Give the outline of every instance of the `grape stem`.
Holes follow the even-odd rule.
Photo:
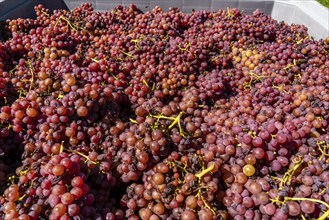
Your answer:
[[[318,220],[324,220],[328,218],[329,216],[329,210],[327,210],[324,214],[317,219]]]
[[[250,81],[249,82],[245,82],[243,86],[245,90],[246,89],[251,88],[252,84],[258,82],[262,80],[262,78],[264,78],[267,76],[258,75],[252,72],[249,73],[250,77]]]
[[[14,68],[9,71],[10,78],[11,77],[13,76],[13,72],[18,68],[18,66],[17,64]]]
[[[200,179],[205,175],[210,172],[214,169],[214,164],[212,164],[212,165],[208,167],[208,168],[201,171],[200,173],[194,175],[196,176],[196,177]]]
[[[179,130],[179,132],[182,137],[186,137],[183,130],[181,125],[180,120],[183,114],[183,112],[181,112],[175,117],[169,117],[161,115],[152,115],[150,116],[159,120],[160,119],[165,119],[173,121],[169,126],[168,129],[169,129],[173,128],[177,123]]]
[[[179,50],[189,52],[187,53],[192,53],[196,58],[196,54],[191,52],[189,49],[191,45],[191,43],[187,42],[186,44],[185,42],[185,47],[182,47],[178,46]]]
[[[321,141],[317,143],[317,145],[319,149],[320,153],[321,151],[321,157],[320,155],[319,160],[322,160],[323,157],[328,156],[329,156],[328,152],[327,154],[328,147],[325,141]]]
[[[323,205],[329,209],[329,204],[328,204],[325,202],[317,199],[309,198],[293,197],[284,197],[284,202],[283,200],[284,204],[286,201],[309,201],[322,204]]]
[[[301,43],[305,40],[309,38],[307,35],[306,37],[301,39],[296,42],[296,44],[300,44]]]
[[[97,165],[97,162],[91,160],[89,157],[82,153],[77,151],[69,150],[67,151],[74,153],[75,153],[85,158],[86,160],[87,161],[88,161],[96,165]]]
[[[290,183],[292,177],[299,168],[304,161],[301,157],[297,156],[298,157],[293,158],[292,162],[296,165],[295,166],[287,171],[282,178],[277,178],[271,177],[274,179],[276,179],[280,181],[278,190],[282,190],[285,185]]]
[[[133,55],[130,53],[128,53],[120,49],[119,50],[120,52],[127,56],[131,58],[133,58]]]
[[[19,172],[19,176],[26,175],[29,171],[29,169],[25,169],[27,170],[22,170]]]
[[[282,84],[278,86],[272,85],[272,87],[278,89],[279,91],[283,91],[284,93],[288,93],[288,91],[284,89],[285,84]]]
[[[233,13],[231,11],[230,7],[227,7],[227,15],[229,18],[233,17]]]
[[[253,138],[255,138],[257,136],[255,131],[249,131],[248,134]]]
[[[63,146],[64,141],[62,141],[60,146],[60,150],[59,153],[62,153],[64,150],[64,144]]]
[[[210,210],[213,214],[215,214],[215,210],[214,212],[213,208],[210,207],[203,197],[204,196],[200,196],[200,197],[204,204],[206,208]]]
[[[214,164],[211,165],[207,168],[203,170],[199,173],[195,174],[195,175],[198,179],[199,184],[201,184],[201,178],[205,175],[210,172],[214,169]],[[201,187],[198,188],[198,192],[196,196],[197,197],[201,198],[201,200],[202,200],[204,204],[207,209],[211,210],[212,213],[215,214],[215,212],[208,204],[205,200],[202,195],[202,191],[201,193],[202,188],[205,188],[201,186]]]
[[[144,78],[142,81],[144,85],[146,85],[148,88],[149,86],[146,80]]]
[[[22,195],[21,197],[19,197],[18,201],[22,201],[27,195],[28,194],[26,194]]]
[[[28,62],[28,65],[29,71],[31,75],[30,83],[29,92],[31,90],[34,84],[34,72],[31,60],[28,60],[27,64]]]
[[[295,58],[293,61],[293,64],[289,63],[290,64],[286,65],[287,66],[282,69],[285,70],[286,70],[297,65],[296,60]]]
[[[65,96],[63,94],[58,94],[57,99],[61,99]]]
[[[135,45],[135,50],[140,50],[140,44],[139,46],[140,41],[144,40],[145,36],[143,35],[140,36],[140,37],[136,39],[132,39],[131,42],[133,42]]]
[[[185,167],[183,167],[177,163],[175,162],[169,161],[168,160],[167,165],[174,167],[178,167],[179,168],[186,173],[188,173],[187,169],[186,171],[187,164],[186,162],[184,166]]]
[[[58,18],[58,19],[55,25],[55,27],[57,26],[59,21],[62,20],[64,20],[67,24],[67,26],[72,27],[70,28],[76,31],[78,31],[78,29],[83,30],[87,32],[89,32],[83,28],[80,27],[74,23],[73,24],[67,19],[69,18],[67,18],[62,15]]]
[[[130,121],[135,124],[137,124],[139,123],[135,120],[131,118],[129,118]]]
[[[21,99],[21,97],[26,95],[27,93],[27,91],[21,87],[17,89],[18,93],[18,97],[20,97]]]
[[[182,52],[183,51],[191,52],[187,49],[192,45],[190,43],[186,43],[184,49],[183,47],[179,47],[179,48]]]
[[[99,60],[95,59],[96,58],[91,58],[91,60],[97,63],[99,63]]]
[[[14,184],[15,179],[18,179],[18,177],[14,175],[9,177],[8,176],[8,180],[12,183],[10,184]]]
[[[43,10],[41,10],[41,13],[45,15],[45,16],[49,18],[50,17],[48,13]]]

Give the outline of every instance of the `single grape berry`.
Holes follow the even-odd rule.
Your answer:
[[[243,173],[247,176],[253,176],[255,174],[256,170],[254,166],[250,164],[248,164],[244,166],[243,169]]]

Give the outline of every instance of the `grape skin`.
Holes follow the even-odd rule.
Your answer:
[[[55,10],[52,14],[41,5],[35,7],[37,19],[16,19],[7,21],[4,32],[5,40],[0,42],[0,184],[0,219],[69,219],[73,218],[118,219],[260,219],[319,218],[326,211],[329,198],[326,186],[328,179],[328,155],[329,71],[328,52],[329,38],[318,41],[312,40],[304,26],[279,23],[259,11],[247,16],[236,9],[220,10],[216,12],[202,11],[184,14],[174,7],[165,12],[158,6],[143,14],[134,4],[128,7],[118,6],[109,12],[94,12],[90,4],[84,4],[69,12]]]

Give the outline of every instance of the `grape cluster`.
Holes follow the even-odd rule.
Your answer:
[[[197,11],[185,14],[175,7],[165,11],[156,7],[145,13],[133,5],[128,7],[118,6],[111,11],[97,12],[87,3],[71,11],[57,10],[51,12],[40,5],[35,7],[36,19],[8,19],[4,28],[4,39],[0,44],[0,219],[32,220],[39,219],[64,220],[69,219],[144,220],[179,219],[188,220],[235,219],[312,219],[323,220],[329,217],[329,83],[329,39],[314,40],[302,25],[289,25],[275,20],[259,11],[247,16],[236,9],[213,11]]]
[[[166,158],[161,162],[156,165],[150,170],[144,173],[143,178],[143,184],[132,183],[127,189],[127,194],[123,195],[121,203],[127,207],[126,213],[131,219],[135,218],[138,219],[138,214],[141,219],[195,219],[211,219],[218,217],[216,211],[220,209],[220,205],[216,201],[216,197],[220,192],[220,176],[218,171],[221,164],[221,159],[215,160],[211,152],[203,153],[199,151],[181,156],[178,152],[174,151]],[[132,214],[136,211],[135,215]]]

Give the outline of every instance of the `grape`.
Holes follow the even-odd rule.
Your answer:
[[[188,208],[194,209],[197,205],[197,198],[195,196],[191,195],[189,196],[185,199],[185,203]]]
[[[309,201],[305,200],[307,201],[301,201],[300,205],[301,209],[302,212],[308,214],[312,214],[315,210],[315,204],[313,202]]]
[[[73,197],[75,196],[70,193],[63,193],[65,194],[61,195],[61,202],[65,205],[69,205],[73,203],[71,202],[73,202],[75,198]]]
[[[83,185],[83,181],[82,177],[78,176],[77,176],[73,178],[72,177],[71,184],[73,187],[81,187]]]
[[[154,205],[152,209],[152,210],[155,214],[160,215],[164,214],[165,210],[165,208],[163,204],[162,203],[158,203]]]
[[[245,160],[246,163],[252,165],[254,165],[256,162],[256,157],[252,154],[248,154],[250,155],[246,155]]]
[[[263,143],[263,142],[262,138],[258,137],[256,137],[252,140],[252,144],[256,147],[261,147]]]
[[[53,174],[57,176],[60,176],[64,173],[65,169],[63,165],[55,165],[52,169]]]
[[[52,189],[52,194],[59,196],[60,195],[64,194],[66,190],[65,187],[66,186],[60,185],[55,185]]]
[[[287,202],[288,209],[289,211],[289,215],[293,216],[297,216],[299,215],[301,211],[301,207],[300,206],[297,202],[293,201],[288,201],[290,202]]]
[[[142,220],[150,219],[150,218],[152,214],[151,210],[150,210],[146,208],[143,208],[139,210],[139,216],[140,216]]]
[[[281,162],[280,164],[278,160],[273,160],[271,163],[271,167],[273,171],[280,171],[282,167]]]
[[[193,211],[188,210],[184,211],[181,215],[181,219],[183,220],[192,219],[197,219],[195,213]]]
[[[164,181],[164,176],[160,173],[156,173],[152,178],[154,183],[157,185],[159,185],[163,183]]]
[[[243,172],[246,176],[250,176],[254,175],[255,171],[256,171],[254,166],[249,164],[245,165],[243,168]]]
[[[53,211],[54,215],[58,216],[62,216],[66,213],[67,209],[67,208],[64,204],[60,203],[56,205],[53,209]]]
[[[264,206],[264,210],[266,214],[271,216],[275,214],[276,208],[274,204],[268,204]]]
[[[329,39],[314,40],[301,25],[278,22],[258,10],[248,15],[236,9],[219,10],[215,12],[201,10],[186,14],[177,8],[162,9],[158,6],[144,13],[134,5],[115,7],[112,11],[95,12],[91,4],[83,4],[71,11],[56,10],[52,12],[40,5],[35,6],[36,17],[32,19],[17,18],[5,21],[2,30],[4,37],[0,44],[0,219],[247,219],[285,219],[298,218],[303,214],[305,218],[318,219],[327,210],[323,202],[328,203],[328,152],[329,74],[328,49]]]
[[[213,219],[213,215],[210,210],[206,209],[201,209],[198,213],[198,218],[201,220],[209,220]]]

